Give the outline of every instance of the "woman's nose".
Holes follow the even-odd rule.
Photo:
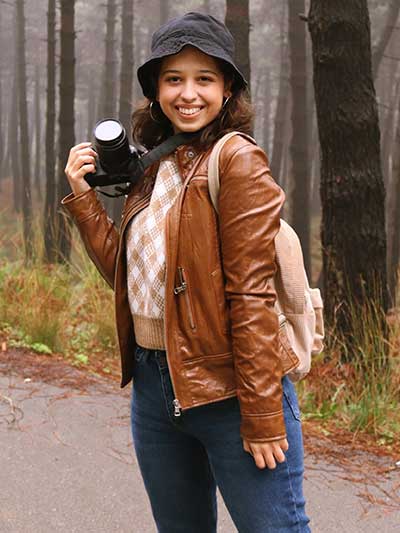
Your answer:
[[[183,85],[181,95],[182,99],[189,101],[196,99],[197,95],[197,94],[194,83],[190,81],[188,81]]]

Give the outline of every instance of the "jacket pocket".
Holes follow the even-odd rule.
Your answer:
[[[183,267],[178,267],[178,275],[179,285],[174,288],[174,293],[184,299],[186,313],[188,318],[189,324],[191,329],[195,331],[196,327],[194,316],[193,307],[190,294],[190,288],[187,275]]]
[[[300,364],[300,360],[290,344],[285,325],[284,321],[280,326],[279,331],[279,350],[281,362],[284,376],[293,370]]]

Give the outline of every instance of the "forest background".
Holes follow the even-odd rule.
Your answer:
[[[60,207],[60,199],[70,192],[63,170],[71,146],[91,139],[95,123],[106,116],[118,117],[129,131],[131,110],[143,99],[134,73],[148,54],[152,32],[165,20],[191,10],[202,11],[226,21],[237,42],[237,60],[250,83],[250,95],[255,108],[254,136],[269,156],[272,174],[288,195],[283,217],[293,225],[301,238],[306,268],[312,285],[319,286],[324,296],[327,348],[314,361],[310,376],[297,385],[304,419],[317,422],[326,435],[349,429],[352,435],[371,434],[377,444],[398,452],[400,379],[398,350],[399,328],[397,297],[399,255],[400,191],[400,5],[397,1],[357,0],[351,3],[340,0],[330,7],[321,0],[184,0],[108,0],[88,2],[81,0],[1,0],[0,17],[0,333],[5,351],[9,346],[26,347],[46,356],[61,354],[72,363],[118,380],[119,361],[114,322],[113,295],[87,256],[76,231]],[[122,202],[101,197],[110,216],[118,225]]]

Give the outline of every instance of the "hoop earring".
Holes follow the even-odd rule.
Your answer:
[[[156,119],[153,114],[153,105],[155,102],[156,101],[151,101],[149,108],[149,113],[152,120],[156,123],[161,124],[161,121]]]
[[[222,108],[225,108],[226,105],[229,100],[230,100],[231,96],[228,96],[223,104]]]

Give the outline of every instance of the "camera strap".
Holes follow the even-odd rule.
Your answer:
[[[150,151],[143,154],[139,159],[135,161],[135,167],[132,173],[131,182],[124,187],[115,186],[115,190],[119,191],[119,194],[110,194],[103,191],[99,190],[100,193],[108,197],[114,197],[112,198],[123,196],[129,193],[134,182],[138,180],[150,166],[166,155],[170,154],[172,152],[179,146],[187,143],[201,134],[202,130],[199,130],[195,132],[181,132],[170,137]]]

